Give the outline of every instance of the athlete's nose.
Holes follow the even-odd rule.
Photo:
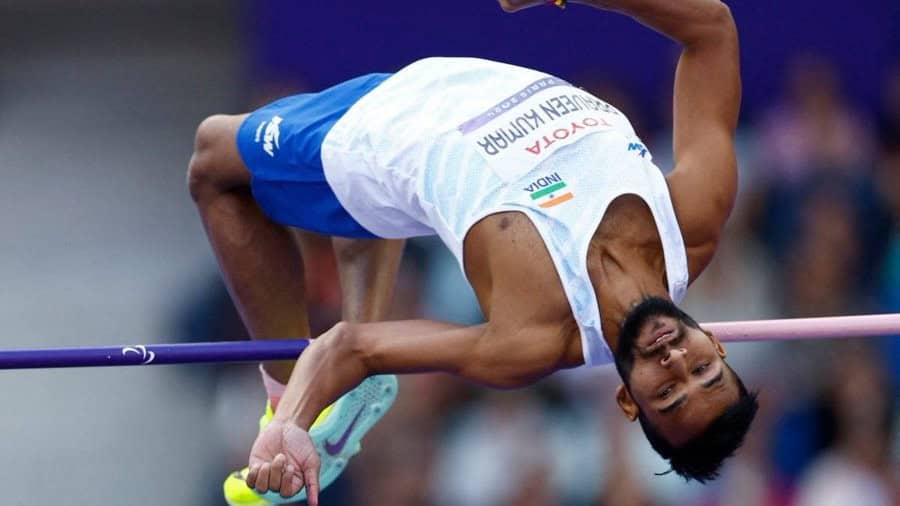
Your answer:
[[[668,368],[686,369],[686,358],[687,352],[686,348],[668,348],[661,360],[661,366]]]

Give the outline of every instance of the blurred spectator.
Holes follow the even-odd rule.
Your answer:
[[[879,273],[879,310],[891,312],[900,312],[900,189],[900,141],[900,137],[885,146],[877,172],[877,187],[882,198],[886,203],[891,217],[892,231],[886,235],[888,244]],[[896,337],[882,340],[883,355],[889,358],[893,384],[895,391],[900,391],[900,338]]]
[[[900,189],[900,147],[900,143],[887,146],[878,165],[877,176],[877,186],[880,195],[886,203],[891,216],[894,227],[890,234],[888,250],[882,272],[882,281],[881,286],[884,303],[890,307],[900,308]]]
[[[808,216],[826,208],[831,202],[815,202],[824,192],[839,200],[836,205],[845,207],[843,213],[831,212],[829,216],[840,221],[840,226],[853,228],[856,253],[852,288],[869,291],[875,276],[875,269],[884,250],[886,230],[889,226],[882,202],[874,188],[872,176],[876,142],[872,132],[866,128],[861,114],[843,96],[836,70],[826,59],[806,55],[795,59],[789,70],[785,97],[766,114],[760,126],[760,187],[755,198],[757,226],[764,243],[778,262],[791,260],[785,258],[797,238],[811,226],[819,230],[830,226],[826,217],[818,218],[819,223],[802,223]],[[823,238],[816,236],[806,240],[818,241]],[[825,314],[826,308],[820,308],[817,314]],[[802,211],[810,205],[812,210]]]
[[[824,57],[816,55],[800,55],[793,60],[787,72],[785,96],[765,115],[760,132],[762,164],[773,183],[797,183],[824,171],[833,175],[855,172],[865,168],[870,160],[874,142],[857,110],[848,103],[842,92],[840,80],[832,63]]]
[[[868,348],[855,344],[840,353],[836,353],[825,377],[828,384],[824,400],[822,425],[830,429],[830,442],[825,452],[812,465],[799,485],[796,500],[797,506],[835,506],[852,504],[858,506],[888,506],[900,503],[900,464],[891,453],[893,439],[897,437],[894,425],[895,399],[880,362],[874,358]]]
[[[634,464],[634,453],[629,446],[628,425],[625,418],[616,413],[607,413],[606,436],[610,444],[608,469],[603,491],[598,504],[609,505],[626,504],[636,506],[654,505],[650,492],[647,488],[645,480],[636,470]]]
[[[788,247],[782,267],[784,275],[783,305],[790,316],[820,316],[858,313],[860,309],[855,297],[860,277],[860,260],[861,237],[856,223],[853,203],[845,193],[835,186],[817,191],[798,204],[797,211],[798,229]]]
[[[519,495],[519,489],[538,470],[545,465],[548,451],[540,408],[529,395],[520,391],[500,394],[489,394],[489,401],[477,403],[460,414],[457,427],[446,442],[450,445],[438,455],[435,486],[439,504],[497,506],[506,505]]]
[[[885,146],[895,146],[900,144],[900,62],[894,62],[886,73],[883,84],[882,98],[882,102],[878,112],[880,141]]]
[[[482,401],[472,404],[455,414],[451,428],[442,439],[432,480],[432,491],[438,505],[509,506],[522,504],[559,505],[587,504],[598,494],[605,481],[603,473],[608,467],[603,441],[605,434],[598,434],[596,420],[588,410],[562,405],[549,406],[532,388],[523,391],[488,393]]]

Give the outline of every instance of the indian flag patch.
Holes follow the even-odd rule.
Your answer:
[[[532,201],[542,208],[550,208],[563,203],[574,198],[573,194],[569,191],[567,186],[557,174],[540,178],[529,186],[525,191],[530,191],[530,197]]]

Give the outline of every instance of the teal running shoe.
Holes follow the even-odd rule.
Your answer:
[[[393,375],[381,375],[370,377],[322,411],[311,427],[309,433],[320,457],[321,465],[319,476],[320,490],[324,490],[343,472],[350,458],[360,451],[362,438],[388,410],[396,398],[398,387],[397,378]],[[231,506],[265,506],[290,503],[306,499],[306,487],[290,498],[285,498],[275,491],[261,495],[246,485],[246,478],[249,471],[246,467],[229,475],[223,485],[226,502]],[[260,431],[268,424],[274,414],[269,404],[260,422]]]

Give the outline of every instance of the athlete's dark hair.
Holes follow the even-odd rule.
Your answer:
[[[677,447],[669,443],[643,414],[639,413],[638,419],[647,439],[655,451],[669,462],[671,469],[662,475],[673,471],[688,481],[692,479],[702,483],[716,478],[725,459],[733,455],[741,445],[758,409],[757,392],[748,392],[738,376],[729,368],[730,373],[734,376],[739,388],[740,395],[738,401],[729,407],[719,416],[699,435]]]

